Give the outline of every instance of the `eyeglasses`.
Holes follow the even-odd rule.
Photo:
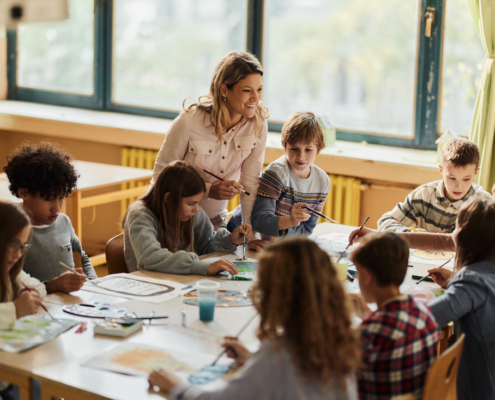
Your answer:
[[[21,254],[21,256],[25,254],[31,249],[32,245],[28,243],[21,245],[19,242],[13,241],[8,244],[7,249],[9,253],[16,253],[20,248]]]

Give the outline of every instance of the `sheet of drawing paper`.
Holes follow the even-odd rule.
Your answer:
[[[434,252],[436,251],[429,251],[410,249],[410,253],[409,262],[419,263],[426,264],[434,266],[439,266],[443,264],[448,260],[451,261],[445,266],[451,269],[455,264],[455,253],[446,251]]]
[[[320,247],[332,256],[337,257],[341,255],[345,250],[349,243],[349,234],[335,233],[329,233],[329,234],[317,236],[314,240]],[[352,251],[360,244],[356,243],[349,247],[346,251],[346,256],[349,256]]]
[[[113,296],[154,303],[160,303],[177,297],[181,295],[181,290],[185,285],[170,281],[133,275],[125,273],[114,274],[85,283],[82,290],[104,294]]]

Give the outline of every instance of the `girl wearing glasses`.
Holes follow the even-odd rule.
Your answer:
[[[29,243],[31,236],[31,225],[28,217],[22,209],[11,203],[0,201],[0,329],[7,329],[13,326],[17,318],[36,313],[46,293],[45,285],[22,270],[26,252],[30,249]]]

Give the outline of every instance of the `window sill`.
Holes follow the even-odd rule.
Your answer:
[[[0,130],[28,133],[122,146],[135,147],[158,150],[173,120],[109,112],[97,111],[8,100],[0,102]],[[317,160],[317,165],[328,173],[410,185],[418,185],[438,179],[438,166],[434,152],[349,142],[337,141],[335,145],[321,152]],[[269,163],[284,154],[280,141],[280,133],[269,133],[265,160]]]

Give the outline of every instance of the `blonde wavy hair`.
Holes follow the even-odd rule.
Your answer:
[[[346,386],[346,377],[356,372],[360,364],[360,353],[357,332],[351,328],[351,320],[349,307],[342,283],[338,279],[330,258],[314,241],[301,237],[280,240],[265,251],[259,262],[259,281],[253,289],[253,302],[260,315],[260,323],[257,334],[260,341],[271,340],[275,341],[277,348],[284,347],[291,355],[293,363],[299,373],[309,381],[319,384],[325,387],[336,381],[343,390]]]
[[[220,89],[221,85],[225,84],[230,91],[239,81],[252,74],[259,74],[263,77],[263,69],[258,59],[253,55],[247,52],[238,52],[232,51],[225,55],[219,62],[215,68],[213,76],[211,80],[209,94],[200,96],[197,102],[185,108],[186,99],[183,104],[184,111],[192,111],[198,109],[210,114],[212,123],[215,128],[215,135],[220,139],[230,125],[230,115],[221,94]],[[261,100],[257,105],[254,117],[252,119],[256,128],[256,136],[260,132],[264,120],[269,118],[268,109]]]

